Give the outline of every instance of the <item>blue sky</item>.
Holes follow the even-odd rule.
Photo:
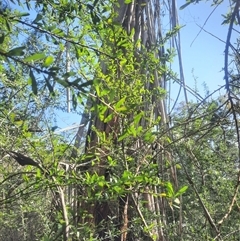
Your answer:
[[[211,7],[211,1],[206,2],[202,1],[197,4],[191,4],[184,9],[178,11],[180,25],[185,25],[181,30],[181,40],[184,71],[186,84],[195,89],[195,82],[194,78],[197,79],[197,88],[202,95],[204,95],[203,86],[204,81],[208,87],[211,93],[225,83],[224,78],[224,73],[222,70],[224,66],[224,54],[225,44],[217,39],[218,38],[225,42],[227,37],[228,25],[222,25],[223,20],[222,14],[226,14],[230,9],[229,6],[229,2],[225,0],[215,10],[211,15],[211,13],[215,6]],[[207,33],[203,31],[198,35],[200,28],[199,26],[203,26],[205,30],[212,33],[216,38]],[[186,1],[180,0],[178,3],[178,7],[182,6]],[[237,34],[233,33],[232,39],[236,39]],[[215,94],[224,94],[224,88],[221,91]],[[173,66],[177,71],[177,62]],[[209,18],[206,24],[204,24],[208,17]],[[236,27],[239,31],[239,27]]]

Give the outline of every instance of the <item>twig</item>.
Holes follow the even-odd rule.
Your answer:
[[[231,19],[228,30],[227,38],[225,47],[225,51],[224,66],[225,78],[224,76],[226,83],[226,88],[227,92],[230,92],[229,86],[228,71],[228,59],[229,51],[229,47],[231,44],[230,42],[231,38],[231,34],[233,29],[233,25],[236,15],[239,10],[239,1],[236,1],[236,2],[233,13],[232,14]]]
[[[227,212],[224,216],[218,223],[219,227],[222,224],[225,219],[227,219],[231,212],[234,205],[235,204],[238,193],[240,182],[240,169],[238,173],[238,178],[236,187],[232,200]]]
[[[138,204],[137,203],[133,194],[132,195],[132,199],[139,215],[144,225],[148,231],[148,234],[151,238],[152,236],[152,234],[148,228],[149,228],[149,227],[140,209]]]
[[[22,24],[39,31],[40,32],[45,33],[54,37],[59,38],[57,39],[63,40],[69,43],[80,46],[80,47],[87,48],[94,51],[95,52],[99,54],[102,54],[113,59],[115,57],[110,56],[110,55],[95,48],[87,45],[82,44],[78,42],[74,41],[62,36],[60,36],[51,32],[36,26],[34,26],[31,24],[25,22],[18,19],[13,19],[16,21]],[[4,16],[6,15],[0,14]]]
[[[190,45],[190,47],[191,47],[197,38],[200,34],[206,24],[211,16],[219,5],[224,1],[222,1],[218,3],[209,15],[205,21],[202,27],[200,27],[201,29],[200,30]]]

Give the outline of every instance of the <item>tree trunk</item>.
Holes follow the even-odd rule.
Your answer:
[[[160,192],[156,187],[149,185],[145,187],[145,193],[141,197],[136,194],[126,194],[118,198],[118,202],[113,203],[108,200],[103,200],[92,202],[82,202],[78,207],[89,214],[89,219],[81,218],[81,223],[87,222],[96,227],[98,238],[102,240],[113,240],[108,234],[111,224],[118,228],[118,234],[114,236],[114,240],[125,241],[130,240],[136,240],[140,238],[131,232],[129,224],[134,215],[138,215],[142,221],[143,226],[148,230],[141,234],[145,240],[156,240],[167,241],[167,238],[163,231],[163,227],[167,225],[166,214],[166,204],[163,198],[154,197],[153,193]],[[114,11],[116,15],[113,22],[126,31],[130,37],[131,34],[133,45],[140,41],[139,47],[135,49],[134,55],[137,62],[145,61],[146,53],[151,52],[155,58],[159,60],[163,67],[166,66],[163,59],[164,51],[162,36],[160,13],[160,2],[139,0],[126,4],[124,0],[119,0],[114,6]],[[100,176],[104,176],[107,181],[109,168],[106,159],[110,151],[99,142],[98,133],[105,133],[105,139],[112,139],[112,145],[122,145],[123,154],[129,147],[119,142],[117,138],[123,120],[114,111],[109,104],[108,110],[105,112],[104,117],[100,119],[97,113],[93,113],[86,140],[86,153],[95,156],[98,152],[98,162],[93,166],[89,166],[86,170],[92,174],[96,173]],[[151,113],[148,120],[142,118],[141,125],[145,130],[154,121],[160,117],[161,121],[155,128],[167,130],[167,118],[165,102],[163,98],[153,94],[151,100],[145,99],[144,94],[141,101],[146,104],[140,109],[145,113]],[[136,64],[135,70],[146,76],[147,80],[145,86],[149,91],[160,88],[165,88],[165,73],[159,75],[160,71],[157,69],[152,69],[147,66],[141,70],[138,64]],[[160,171],[165,164],[163,147],[164,143],[160,143],[154,151],[158,152],[155,163],[159,165],[159,176],[165,174]],[[149,154],[149,149],[142,141],[131,144],[134,153],[140,148],[145,155]],[[109,100],[102,98],[95,93],[96,97],[92,99],[92,106],[102,105],[104,101],[108,106]],[[146,221],[142,212],[142,207],[146,208],[153,216],[149,223]],[[108,64],[103,57],[102,64],[102,73],[108,75]],[[176,186],[177,182],[174,167],[172,167],[170,173]],[[116,77],[122,76],[121,68],[116,67]],[[111,120],[105,123],[104,120],[110,115],[114,116]],[[86,190],[81,189],[79,195],[87,195]],[[112,46],[112,53],[116,53],[116,46]],[[113,44],[104,40],[106,45],[110,46]],[[127,119],[133,119],[134,115],[128,115]],[[122,53],[127,53],[127,49],[122,48]],[[152,227],[150,231],[148,227],[150,223]],[[143,207],[141,202],[146,202]],[[84,114],[83,119],[86,119]],[[172,158],[168,157],[169,161]]]

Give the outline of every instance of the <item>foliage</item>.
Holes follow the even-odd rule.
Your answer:
[[[173,74],[169,66],[175,52],[171,49],[165,49],[168,44],[182,28],[173,23],[173,28],[163,34],[159,26],[155,24],[161,19],[156,17],[158,3],[153,10],[151,4],[143,3],[137,7],[133,1],[55,1],[11,1],[10,5],[0,5],[0,21],[2,28],[0,32],[0,98],[1,152],[0,183],[1,187],[0,240],[167,240],[234,240],[238,239],[239,219],[238,190],[239,182],[239,144],[238,123],[239,117],[238,94],[238,58],[235,51],[236,70],[227,73],[226,84],[228,92],[226,98],[210,99],[211,95],[199,103],[187,102],[177,107],[173,113],[166,113],[167,82],[172,80]],[[56,112],[66,108],[65,93],[66,88],[70,92],[73,110],[80,114],[81,121],[75,143],[64,135],[58,134],[53,125]],[[226,17],[225,23],[230,24],[237,20],[233,14]],[[199,1],[189,1],[181,7],[183,8]],[[17,156],[11,155],[12,151],[21,155],[21,163]],[[146,17],[146,27],[142,18]]]

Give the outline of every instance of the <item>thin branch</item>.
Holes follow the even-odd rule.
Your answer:
[[[203,210],[210,225],[215,231],[218,236],[220,234],[220,230],[219,230],[210,214],[201,197],[196,188],[194,183],[187,170],[185,167],[184,163],[182,162],[182,158],[179,159],[181,160],[183,169],[186,175],[186,178],[193,189]]]
[[[201,31],[203,31],[215,38],[219,40],[219,41],[224,43],[225,45],[226,42],[218,37],[212,33],[203,28],[203,26],[201,26],[197,24],[196,24],[200,29],[201,27]]]
[[[237,183],[233,197],[231,201],[231,203],[226,214],[223,217],[218,223],[219,227],[224,221],[224,220],[228,218],[236,201],[239,189],[240,183],[240,169],[238,173],[238,178]]]
[[[228,59],[229,51],[229,47],[231,44],[230,42],[231,38],[231,34],[233,29],[233,25],[236,15],[239,10],[239,1],[236,1],[236,2],[233,13],[232,14],[231,19],[228,30],[227,38],[225,47],[225,51],[224,66],[225,78],[224,76],[226,83],[226,89],[229,94],[230,94],[229,84],[228,71]]]
[[[148,234],[151,238],[152,236],[152,234],[150,230],[149,231],[149,227],[142,213],[142,211],[141,211],[139,206],[133,194],[132,195],[132,199],[139,215],[141,219],[143,224],[148,232]]]
[[[29,63],[25,62],[22,60],[9,55],[8,54],[1,51],[0,50],[0,55],[5,56],[3,57],[9,58],[16,62],[26,66],[33,69],[39,73],[41,73],[53,76],[56,73],[48,71],[47,70],[43,70]]]
[[[197,38],[200,34],[201,32],[204,28],[204,27],[207,23],[209,19],[214,12],[217,8],[223,1],[223,0],[222,1],[218,3],[209,15],[202,26],[200,27],[201,29],[200,30],[190,45],[190,47],[191,47]]]
[[[174,37],[175,42],[178,55],[179,68],[180,74],[180,79],[182,83],[184,93],[185,101],[187,105],[187,109],[188,107],[188,98],[187,93],[185,80],[183,66],[183,61],[181,51],[181,42],[180,31],[178,31],[177,36]],[[174,28],[179,24],[178,22],[178,18],[176,6],[176,0],[173,0],[172,3],[172,7],[173,15],[172,19],[173,23],[173,28]]]
[[[24,172],[26,171],[22,172],[14,173],[5,178],[3,181],[1,181],[0,185],[4,184],[3,183],[16,176],[26,174],[36,174],[36,172]]]
[[[231,20],[229,25],[226,43],[225,48],[224,68],[225,76],[225,84],[228,95],[228,99],[230,103],[233,116],[235,123],[236,131],[237,135],[238,149],[239,150],[238,155],[239,158],[237,159],[240,159],[240,141],[239,126],[235,110],[232,95],[231,97],[231,93],[229,81],[228,64],[229,46],[231,46],[230,39],[231,41],[231,35],[233,28],[234,21],[239,11],[239,6],[240,2],[238,1],[236,1],[236,2],[233,13],[232,12]],[[233,197],[232,203],[231,204],[229,208],[229,210],[230,212],[233,204],[234,204],[235,200],[236,197]],[[236,189],[238,189],[238,184],[237,187]],[[237,194],[233,195],[235,196]]]
[[[44,33],[57,38],[61,40],[63,40],[69,43],[80,46],[80,47],[87,48],[94,51],[95,52],[99,54],[102,54],[108,57],[113,59],[114,57],[93,47],[79,43],[79,42],[74,41],[62,36],[60,36],[49,31],[45,30],[41,28],[25,22],[18,19],[13,19],[16,21],[22,24],[39,31],[40,32]],[[3,16],[5,15],[1,14],[0,15],[4,15]]]

